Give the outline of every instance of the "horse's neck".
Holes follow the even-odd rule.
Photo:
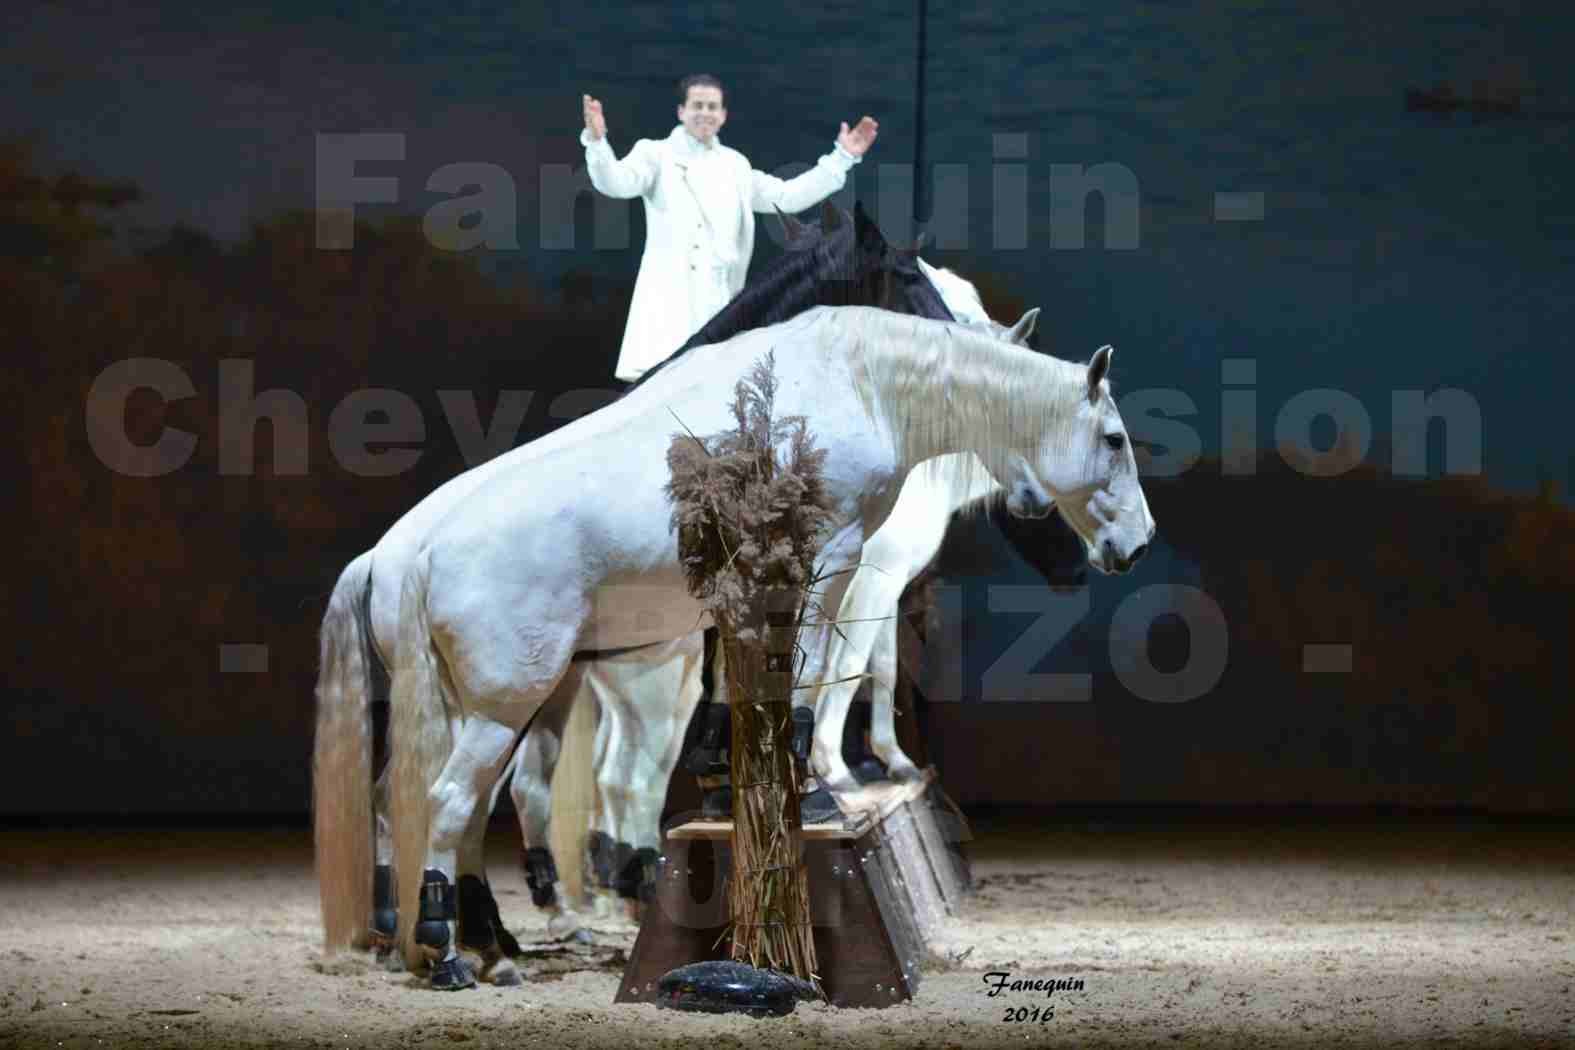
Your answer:
[[[902,481],[900,493],[892,510],[869,541],[870,556],[880,564],[890,566],[902,561],[915,573],[931,560],[943,542],[952,515],[959,511],[969,515],[984,512],[991,498],[1003,491],[972,453],[936,457],[914,468]]]
[[[673,356],[701,346],[724,342],[743,332],[788,320],[814,305],[817,284],[809,267],[813,265],[813,255],[807,251],[804,255],[784,257],[773,270],[743,290],[687,341]]]
[[[952,456],[958,481],[973,487],[981,467],[998,463],[1003,452],[1037,447],[1047,428],[1070,414],[1075,381],[1070,365],[996,340],[957,324],[943,325],[873,310],[853,309],[838,315],[844,330],[843,345],[865,409],[891,437],[900,470],[906,471],[937,457]],[[972,452],[977,460],[958,455]]]
[[[945,508],[946,513],[964,509],[976,509],[973,505],[982,503],[998,495],[1003,489],[973,452],[945,454],[923,462],[911,470],[904,482],[904,487],[915,486],[934,492],[939,505]]]

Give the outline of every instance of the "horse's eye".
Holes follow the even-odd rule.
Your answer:
[[[1105,435],[1105,442],[1110,449],[1117,452],[1121,451],[1125,445],[1125,435],[1119,432]]]

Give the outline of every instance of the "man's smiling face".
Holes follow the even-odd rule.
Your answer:
[[[726,121],[727,113],[723,103],[723,92],[716,87],[699,85],[689,87],[686,101],[677,108],[678,118],[690,135],[703,144],[710,142]]]

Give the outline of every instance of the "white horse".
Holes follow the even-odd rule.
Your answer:
[[[592,836],[618,851],[607,859],[612,872],[598,874],[625,899],[631,917],[640,917],[635,880],[654,860],[660,847],[660,817],[685,730],[699,697],[699,665],[692,657],[701,636],[696,632],[680,648],[671,642],[582,663],[580,658],[533,721],[504,772],[519,819],[533,904],[547,913],[549,932],[564,936],[577,925],[554,886],[557,869],[547,846],[551,791],[564,719],[571,703],[587,703],[606,714],[598,720],[594,764],[598,803]],[[878,610],[888,597],[892,609],[903,586],[934,557],[953,509],[946,501],[953,493],[928,464],[908,476],[890,519],[865,547],[866,567],[878,551],[875,568],[859,568],[850,581],[839,619]],[[872,739],[897,780],[918,772],[895,743],[890,689],[880,686],[893,680],[896,662],[894,622],[882,624],[846,624],[832,642],[832,667],[857,676],[868,663],[877,682]],[[1033,309],[1011,328],[989,319],[972,284],[948,270],[931,267],[921,259],[918,264],[956,319],[1005,340],[1026,346],[1040,311]],[[849,790],[838,773],[842,727],[857,681],[831,686],[815,700],[817,736],[834,740],[837,765],[828,767],[817,752],[814,763],[823,783],[837,792]],[[485,820],[476,820],[458,852],[458,871],[479,874]],[[383,803],[379,802],[378,862],[391,865]],[[994,481],[982,476],[965,498],[981,501],[1000,492]],[[895,564],[898,549],[909,555],[903,566]],[[498,964],[483,956],[485,970]]]
[[[608,851],[598,878],[632,901],[638,886],[623,884],[652,862],[660,842],[659,816],[680,741],[669,734],[682,731],[692,711],[694,682],[681,679],[685,668],[693,669],[686,652],[638,652],[590,666],[573,677],[598,711],[611,710],[614,716],[598,720],[594,777],[598,800],[590,823],[591,840]],[[407,558],[417,537],[441,515],[501,469],[496,460],[441,487],[396,524],[374,550],[352,562],[341,579],[323,626],[324,649],[318,751],[319,789],[338,762],[369,762],[365,722],[353,683],[364,680],[366,664],[392,648],[390,625],[372,616],[374,589],[370,573],[374,562],[391,578]],[[520,744],[506,776],[521,825],[527,878],[535,904],[548,913],[550,931],[562,936],[576,925],[556,890],[557,869],[547,843],[550,788],[564,716],[572,703],[573,684],[564,684],[556,701],[545,705]],[[335,908],[359,863],[359,854],[343,855],[344,829],[324,819],[335,817],[333,806],[318,805],[318,845],[326,939],[330,951],[355,941],[357,902]],[[1010,331],[988,319],[973,285],[948,270],[931,267],[914,254],[915,278],[928,282],[947,312],[960,321],[985,327],[1004,338],[1026,339],[1038,311],[1031,311]],[[392,858],[385,769],[374,800],[377,887],[374,893],[374,944],[387,945],[394,917],[388,871]],[[829,239],[832,260],[854,243],[862,252],[856,265],[901,273],[901,264],[891,262],[877,228],[860,211],[841,232],[848,244]],[[478,816],[459,852],[459,873],[481,875],[486,819]],[[932,310],[920,287],[906,292],[905,310]],[[508,454],[509,462],[535,455],[544,445],[540,442]],[[486,970],[502,964],[496,949],[483,949]],[[793,225],[799,243],[814,242],[813,229]],[[675,678],[686,682],[664,695],[652,688]],[[352,754],[344,754],[344,731],[333,726],[348,722]],[[654,714],[664,701],[678,705],[665,719]],[[837,264],[820,262],[820,276],[839,273]],[[807,292],[801,283],[783,297],[802,299]],[[576,871],[583,854],[576,849],[567,860]],[[497,915],[490,892],[483,890],[486,908]],[[628,698],[643,688],[649,698],[637,703]],[[772,278],[766,274],[755,287],[772,289]],[[498,980],[510,980],[509,966],[496,971]],[[336,662],[329,646],[337,643],[342,658]]]
[[[695,634],[681,650],[672,644],[642,648],[607,658],[577,663],[534,719],[505,772],[521,827],[527,877],[535,906],[547,913],[549,932],[562,936],[579,926],[555,887],[557,872],[547,843],[552,784],[565,716],[573,702],[612,713],[598,720],[594,764],[599,803],[590,827],[609,852],[600,880],[616,889],[636,918],[639,880],[655,859],[660,843],[659,818],[684,731],[699,695]],[[879,611],[893,609],[903,587],[935,556],[952,512],[949,489],[934,471],[941,461],[931,461],[909,475],[889,520],[865,546],[863,565],[850,581],[839,617],[843,630],[832,640],[831,684],[815,702],[819,745],[811,764],[848,810],[856,805],[841,757],[842,724],[857,686],[855,678],[868,665],[876,689],[871,741],[896,780],[918,774],[895,740],[891,691],[896,671],[896,619]],[[936,287],[954,316],[1012,342],[1026,343],[1039,311],[1033,309],[1011,330],[987,318],[973,285],[949,271],[918,261],[919,267]],[[457,853],[457,871],[483,874],[482,845],[486,822],[474,819]],[[496,983],[512,983],[518,976],[495,949],[479,958],[483,975]],[[378,864],[391,864],[384,805],[379,806]],[[993,481],[984,477],[966,498],[979,504],[1000,491]],[[598,907],[612,903],[605,895],[596,897]]]
[[[1054,504],[1086,544],[1090,563],[1100,572],[1123,572],[1145,551],[1154,529],[1122,424],[1105,379],[1112,351],[1104,346],[1083,367],[1012,347],[956,324],[903,317],[864,307],[817,308],[787,322],[697,350],[656,377],[662,388],[616,403],[573,436],[550,435],[551,448],[457,507],[427,538],[405,581],[393,691],[393,804],[398,815],[395,856],[402,900],[421,900],[420,917],[402,908],[399,937],[409,966],[431,959],[435,987],[470,984],[452,944],[452,885],[457,846],[503,769],[518,731],[555,688],[577,650],[641,645],[680,637],[707,623],[704,606],[685,589],[664,492],[667,444],[680,423],[699,434],[727,428],[733,388],[764,354],[776,347],[777,413],[804,416],[827,456],[824,478],[836,525],[820,556],[822,572],[855,565],[864,541],[885,521],[908,470],[933,456],[970,451],[1002,487],[1011,513],[1045,515]],[[819,673],[826,645],[808,640],[805,677]],[[960,462],[950,484],[967,486],[967,462]]]
[[[547,848],[551,793],[565,718],[571,703],[586,703],[605,713],[597,722],[594,764],[598,803],[593,835],[604,835],[620,852],[612,859],[614,879],[628,879],[630,861],[649,864],[660,847],[660,818],[683,735],[700,696],[699,666],[693,657],[700,633],[682,641],[637,649],[583,663],[580,658],[533,721],[504,772],[519,819],[533,903],[549,915],[549,930],[559,935],[572,929],[572,919],[551,883],[557,872]],[[896,780],[918,773],[895,743],[890,686],[896,667],[896,632],[889,615],[881,624],[847,622],[850,616],[874,615],[888,599],[892,609],[903,587],[935,556],[952,510],[946,500],[952,493],[935,472],[936,461],[909,473],[890,519],[865,546],[864,565],[850,579],[839,617],[843,630],[831,641],[834,677],[856,677],[868,663],[876,680],[876,712],[871,735]],[[918,262],[958,320],[1025,346],[1040,312],[1034,308],[1010,329],[987,318],[973,285],[949,271]],[[829,686],[815,701],[817,733],[839,741],[856,680]],[[464,858],[479,858],[484,822],[477,822],[472,833],[477,840],[460,848],[460,873],[482,871]],[[824,783],[836,791],[847,790],[842,779],[816,755],[813,762]],[[998,493],[1000,487],[986,477],[978,481],[978,492],[963,494],[981,501]],[[378,863],[393,863],[384,846],[387,823],[380,820]],[[633,899],[634,886],[618,885],[620,896]],[[896,551],[907,555],[899,566]]]
[[[326,952],[369,943],[367,920],[373,906],[374,839],[366,830],[374,826],[374,802],[362,785],[371,778],[371,725],[368,714],[373,666],[394,667],[400,586],[412,558],[430,529],[456,506],[519,464],[601,428],[614,426],[671,384],[668,367],[657,370],[621,401],[527,445],[509,451],[448,481],[411,509],[367,552],[350,562],[337,581],[322,624],[317,724],[314,747],[314,830]],[[928,314],[945,309],[924,275],[888,246],[875,225],[857,207],[851,219],[828,206],[821,229],[788,223],[797,251],[774,262],[694,338],[750,326],[817,301],[844,301],[869,296],[895,308]],[[604,819],[617,823],[610,803],[602,807]],[[376,823],[386,827],[386,813]]]
[[[524,841],[527,875],[535,904],[549,913],[549,930],[563,934],[575,925],[553,885],[557,875],[546,843],[552,779],[563,721],[572,701],[613,712],[598,722],[595,767],[600,802],[590,826],[609,845],[616,843],[620,854],[607,858],[617,879],[635,877],[655,857],[659,841],[659,816],[680,740],[698,693],[698,670],[692,645],[681,651],[670,644],[576,665],[548,703],[538,713],[502,779],[510,784]],[[937,290],[953,316],[1005,338],[1025,343],[1038,312],[1032,310],[1011,331],[987,318],[973,285],[947,270],[933,268],[919,258],[918,268]],[[912,511],[925,505],[917,490],[934,494],[935,485],[922,482],[932,475],[922,470],[910,476],[892,519],[871,542],[875,545],[912,527],[935,537],[928,554],[916,557],[915,572],[933,555],[952,507],[940,507],[928,523],[911,522]],[[485,816],[480,814],[471,824],[457,852],[457,871],[481,875]],[[392,863],[386,808],[379,781],[376,855],[380,867]],[[832,644],[840,659],[835,665],[862,668],[869,659],[859,646],[863,633],[856,638],[839,638]],[[820,717],[821,733],[838,742],[851,688],[839,703],[830,704],[831,717]],[[495,949],[481,960],[491,979],[503,984],[517,978]],[[879,743],[892,736],[889,692],[878,707],[872,736]],[[843,609],[849,609],[855,594],[886,589],[892,577],[880,577],[862,588],[857,585],[872,573],[862,572],[851,581]],[[899,778],[912,765],[898,750],[892,755],[880,752]],[[890,658],[877,652],[874,667],[895,666],[895,631],[891,631]],[[829,785],[843,789],[833,770],[820,770]],[[622,896],[634,897],[633,885],[619,888]],[[465,884],[461,879],[461,915],[465,913]],[[860,607],[879,608],[878,598]],[[997,490],[991,482],[981,495]],[[839,763],[841,748],[831,748]]]

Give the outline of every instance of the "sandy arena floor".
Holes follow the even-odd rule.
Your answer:
[[[975,821],[977,897],[934,947],[956,961],[926,973],[914,1002],[882,1010],[842,1010],[803,1004],[790,1018],[759,1021],[610,1004],[634,927],[602,922],[600,946],[575,955],[546,944],[526,965],[527,986],[441,993],[358,960],[325,969],[318,958],[317,904],[306,831],[0,831],[0,905],[5,911],[0,988],[0,1047],[396,1046],[420,1039],[431,1045],[573,1048],[637,1046],[927,1048],[1006,1046],[1575,1046],[1575,837],[1568,826],[1403,821],[1327,826],[1222,820],[1037,826],[1020,818]],[[514,860],[518,849],[501,825],[490,843],[501,910],[523,942],[545,938]],[[1081,977],[1083,992],[987,994],[986,970],[1024,978]],[[1005,1019],[1023,1008],[1041,1007],[1038,1024]]]

